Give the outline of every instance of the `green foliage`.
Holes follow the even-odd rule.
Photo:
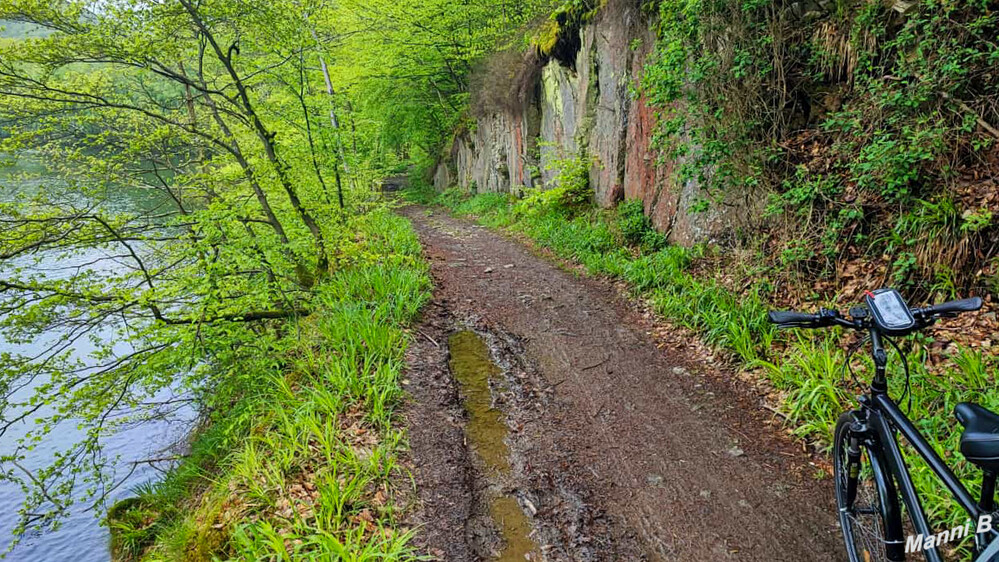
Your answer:
[[[501,227],[509,225],[513,219],[512,197],[504,193],[486,193],[470,198],[455,187],[440,194],[434,202],[452,209],[464,215],[480,217],[480,220],[494,227]]]
[[[842,186],[831,177],[825,176],[813,176],[805,166],[797,166],[794,177],[784,180],[781,191],[770,194],[770,201],[766,213],[771,216],[776,216],[788,210],[793,211],[800,215],[806,215],[811,209],[814,201],[830,201],[842,194]]]
[[[439,195],[432,184],[422,180],[415,182],[411,181],[409,186],[400,193],[401,198],[405,201],[418,204],[431,204]]]
[[[645,215],[644,208],[644,203],[639,199],[622,201],[617,207],[618,217],[618,223],[620,227],[621,233],[626,243],[633,245],[637,245],[641,243],[646,235],[652,228],[651,220]]]
[[[108,512],[107,521],[112,535],[111,550],[115,559],[123,561],[137,560],[148,547],[152,544],[164,521],[163,506],[157,506],[150,496],[148,487],[140,490],[138,496],[117,502]]]
[[[286,349],[229,373],[211,399],[215,406],[206,430],[193,441],[193,452],[168,477],[109,515],[115,540],[150,560],[275,559],[314,560],[417,560],[408,543],[411,535],[393,532],[400,524],[398,508],[386,499],[402,474],[395,463],[403,438],[392,422],[403,395],[400,378],[408,336],[403,329],[429,297],[430,281],[417,238],[406,220],[382,209],[365,217],[357,226],[369,259],[342,269],[316,288],[319,312],[287,328]],[[200,498],[194,510],[169,509],[151,513],[151,506],[170,506],[191,501],[190,495]],[[358,518],[371,516],[372,529]],[[285,548],[286,541],[294,546],[290,554]]]
[[[111,459],[101,454],[102,439],[123,427],[160,416],[153,398],[169,392],[186,398],[204,413],[229,405],[231,380],[240,374],[281,371],[275,360],[290,346],[284,323],[312,314],[321,304],[311,289],[345,266],[370,261],[372,249],[354,238],[372,207],[371,194],[352,185],[370,183],[373,171],[340,151],[342,131],[329,120],[341,100],[324,89],[323,56],[313,22],[322,6],[308,2],[239,4],[222,0],[165,4],[138,2],[107,9],[101,2],[51,3],[0,0],[0,18],[32,22],[46,32],[0,44],[0,153],[6,159],[37,158],[45,175],[40,179],[33,171],[4,173],[0,217],[4,226],[0,239],[0,337],[7,348],[0,372],[3,447],[0,451],[0,478],[26,492],[16,536],[57,525],[75,502],[104,506],[106,491],[116,489]],[[75,427],[81,437],[52,456],[48,467],[16,471],[48,435]],[[124,517],[121,539],[133,549],[141,546],[144,529]],[[6,432],[25,419],[33,422],[17,436]]]
[[[618,215],[617,224],[624,242],[630,245],[639,247],[646,252],[653,252],[667,246],[666,236],[656,231],[650,218],[645,214],[644,203],[640,200],[628,200],[620,203],[617,209]]]
[[[999,30],[999,16],[984,3],[920,2],[902,16],[880,3],[842,4],[806,17],[759,1],[660,0],[654,4],[659,14],[657,49],[646,66],[641,91],[661,112],[653,143],[676,165],[679,182],[695,181],[706,192],[701,201],[714,205],[731,195],[761,189],[769,196],[767,217],[793,216],[783,226],[808,235],[794,238],[801,246],[776,253],[786,263],[804,263],[799,258],[813,252],[828,261],[808,260],[811,273],[831,272],[835,259],[854,247],[878,257],[884,249],[864,242],[889,236],[898,217],[918,210],[921,201],[935,200],[956,183],[961,169],[978,165],[997,140],[988,128],[999,121],[999,82],[986,79],[999,55],[992,38]],[[907,278],[925,293],[943,266],[957,272],[957,286],[967,287],[995,250],[984,256],[951,255],[933,249],[896,262],[895,278]],[[939,243],[958,245],[961,236],[978,236],[992,231],[989,209],[958,209],[968,219],[963,230]]]
[[[570,215],[589,206],[593,199],[593,191],[589,182],[590,169],[593,164],[592,159],[579,156],[562,156],[550,158],[546,163],[545,169],[556,172],[544,189],[530,189],[525,197],[514,205],[514,212],[521,215],[534,216],[555,212]]]
[[[666,288],[675,284],[677,280],[681,279],[682,275],[690,266],[693,258],[697,256],[699,248],[696,248],[692,251],[676,246],[667,246],[658,251],[641,256],[631,261],[625,269],[623,276],[638,292],[643,293]]]
[[[524,223],[523,230],[526,234],[552,250],[561,257],[582,263],[589,273],[615,276],[620,274],[627,261],[627,252],[619,246],[612,227],[604,220],[593,221],[589,215],[579,215],[567,221],[562,214],[550,212],[542,215],[538,215]]]
[[[773,148],[773,132],[787,120],[786,108],[790,105],[786,77],[774,71],[773,52],[793,61],[800,54],[788,47],[784,33],[791,29],[787,21],[770,19],[774,12],[763,3],[728,0],[709,2],[698,0],[664,0],[657,3],[659,17],[656,50],[644,70],[641,89],[651,104],[660,109],[660,118],[653,140],[664,158],[677,161],[679,182],[696,181],[706,193],[705,203],[718,201],[732,190],[754,189],[767,179]]]
[[[781,264],[786,267],[796,267],[803,263],[807,262],[816,256],[810,245],[802,240],[791,240],[784,248],[781,252],[779,259]]]
[[[337,3],[328,15],[328,27],[337,33],[330,42],[332,58],[339,63],[334,77],[336,89],[346,91],[355,102],[359,120],[369,122],[374,133],[370,147],[388,162],[399,156],[404,160],[414,159],[425,168],[435,160],[441,148],[463,122],[469,99],[469,85],[473,69],[487,55],[510,46],[519,38],[517,30],[550,9],[552,2],[533,0],[514,0],[499,4],[485,0],[456,3],[443,0],[350,0]]]
[[[978,210],[969,210],[962,214],[962,223],[960,227],[962,232],[976,233],[984,230],[988,228],[992,225],[993,217],[992,211],[986,208]]]

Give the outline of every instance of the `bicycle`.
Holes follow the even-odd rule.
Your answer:
[[[780,327],[819,328],[837,326],[868,333],[862,343],[870,342],[875,375],[866,394],[858,397],[859,407],[842,415],[837,422],[834,437],[834,482],[840,521],[850,562],[904,561],[908,553],[918,558],[920,552],[928,562],[942,562],[940,545],[974,535],[973,562],[999,562],[999,517],[995,500],[996,480],[999,473],[999,416],[976,403],[964,402],[955,406],[955,415],[964,428],[960,442],[960,452],[982,472],[982,495],[977,501],[888,394],[886,341],[896,350],[903,360],[908,391],[908,363],[901,349],[889,338],[909,335],[932,325],[941,319],[980,309],[983,301],[977,297],[920,308],[910,308],[898,292],[891,288],[865,292],[864,306],[852,308],[848,317],[837,311],[823,308],[816,314],[787,311],[771,311],[768,319]],[[932,533],[899,445],[899,433],[925,461],[970,518],[965,525],[936,533]],[[915,534],[906,535],[899,495],[903,502]]]

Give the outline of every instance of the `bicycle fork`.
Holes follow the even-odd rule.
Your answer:
[[[856,419],[851,427],[850,445],[847,452],[848,468],[847,491],[847,505],[854,509],[860,475],[862,468],[862,446],[867,449],[871,471],[877,490],[881,515],[885,528],[885,553],[888,560],[895,562],[905,561],[904,542],[904,534],[898,493],[893,478],[885,469],[887,465],[880,448],[872,437],[874,432],[868,427],[866,419]],[[866,412],[860,411],[858,418],[866,416]]]

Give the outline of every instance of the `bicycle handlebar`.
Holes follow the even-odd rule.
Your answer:
[[[789,311],[770,311],[768,315],[770,322],[780,325],[809,325],[817,323],[819,319],[819,315]]]
[[[769,320],[780,327],[820,328],[836,325],[852,328],[859,329],[861,326],[857,320],[850,320],[843,317],[838,311],[824,308],[821,308],[818,314],[813,314],[790,311],[770,311],[768,314]]]
[[[980,297],[973,297],[971,298],[961,299],[921,308],[911,309],[913,316],[918,317],[940,317],[953,316],[963,312],[969,312],[979,310],[982,306],[983,302]]]
[[[768,315],[769,321],[783,328],[822,328],[837,325],[858,330],[870,327],[869,316],[855,316],[851,319],[845,318],[839,311],[822,308],[818,314],[789,311],[770,311]],[[957,316],[957,314],[979,310],[982,306],[983,302],[980,297],[972,297],[920,308],[911,308],[910,311],[918,323],[915,329],[921,329],[930,325],[940,318]]]

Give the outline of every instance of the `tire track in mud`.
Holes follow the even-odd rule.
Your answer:
[[[410,458],[421,504],[412,523],[420,526],[419,542],[442,561],[490,560],[503,546],[488,515],[487,488],[495,486],[466,442],[460,390],[448,368],[447,336],[461,330],[473,330],[487,341],[494,361],[501,367],[504,390],[494,392],[495,405],[506,415],[512,471],[503,488],[529,514],[538,551],[530,559],[555,561],[696,560],[822,561],[843,559],[829,479],[816,480],[808,457],[769,425],[756,395],[670,349],[659,349],[647,331],[647,321],[606,282],[573,276],[510,238],[445,214],[414,206],[401,210],[413,222],[431,262],[436,291],[408,353],[407,389],[411,396],[406,413],[411,449]]]

